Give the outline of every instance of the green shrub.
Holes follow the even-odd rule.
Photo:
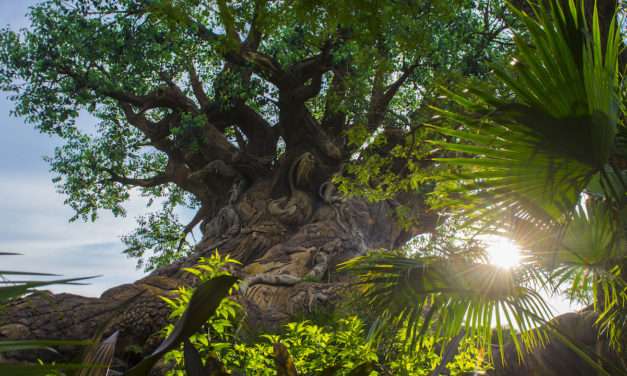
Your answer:
[[[280,343],[286,347],[300,375],[319,375],[333,368],[335,375],[347,375],[355,368],[366,363],[373,364],[375,369],[370,375],[388,374],[414,376],[429,375],[440,362],[440,343],[428,335],[418,344],[409,344],[402,329],[379,343],[369,340],[367,326],[358,316],[349,314],[326,325],[319,325],[307,320],[287,324],[282,333],[261,335],[251,343],[244,342],[239,334],[244,312],[240,304],[229,298],[224,298],[213,317],[208,320],[203,330],[190,337],[190,342],[198,351],[203,360],[213,355],[220,360],[226,369],[256,376],[276,376],[273,344]],[[460,347],[460,351],[447,366],[451,375],[460,375],[469,372],[485,369],[487,365],[479,349],[472,346],[470,341],[463,341]],[[206,258],[201,258],[197,266],[185,269],[203,281],[222,275],[229,275],[228,268],[238,261],[216,254]],[[180,287],[173,298],[163,298],[172,309],[170,319],[176,320],[182,315],[193,292],[192,288]],[[168,353],[165,358],[172,366],[167,376],[185,376],[183,346]],[[163,329],[166,336],[173,330],[173,323]]]

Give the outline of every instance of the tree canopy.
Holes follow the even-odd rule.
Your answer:
[[[100,209],[122,216],[132,188],[164,205],[160,212],[141,219],[139,230],[125,238],[132,256],[149,258],[146,250],[156,251],[147,268],[174,260],[182,226],[172,208],[185,205],[209,216],[227,202],[231,185],[243,178],[248,182],[271,176],[305,151],[312,151],[322,162],[328,178],[350,162],[374,133],[389,129],[376,143],[388,138],[390,146],[405,142],[394,129],[410,135],[409,127],[420,121],[419,113],[434,95],[436,84],[454,81],[456,76],[482,76],[488,69],[484,63],[500,58],[511,43],[503,36],[509,15],[502,3],[485,1],[457,1],[444,3],[425,1],[373,2],[267,1],[99,1],[44,1],[30,9],[31,28],[18,32],[2,32],[1,74],[5,90],[14,91],[15,112],[41,130],[66,140],[49,159],[58,187],[76,213],[73,219],[95,220]],[[369,160],[367,169],[347,170],[369,184],[363,171],[392,167],[384,151]],[[392,189],[383,178],[378,191]]]
[[[617,4],[609,0],[597,8],[581,1],[559,0],[513,5],[495,1],[277,1],[109,0],[79,1],[48,0],[32,8],[30,29],[0,33],[0,74],[3,89],[14,92],[15,112],[40,129],[65,140],[49,159],[58,187],[76,213],[73,219],[95,220],[101,209],[124,215],[124,204],[135,191],[161,206],[161,210],[139,219],[139,229],[124,238],[130,254],[150,269],[166,265],[192,251],[185,236],[204,220],[204,238],[234,230],[245,238],[238,221],[272,217],[282,235],[242,243],[244,248],[279,250],[262,264],[243,260],[243,291],[255,283],[270,286],[291,286],[327,275],[331,285],[329,254],[357,249],[360,256],[339,266],[355,273],[362,296],[376,316],[373,337],[391,325],[405,330],[412,349],[430,332],[448,341],[463,334],[487,349],[496,341],[504,361],[506,336],[519,357],[555,337],[607,376],[622,366],[577,346],[549,320],[551,314],[538,290],[562,291],[591,305],[597,330],[612,351],[622,352],[627,304],[626,264],[627,197],[624,65],[620,65],[623,42]],[[357,225],[346,231],[341,204],[350,195],[389,204],[403,228],[370,243],[397,249],[413,237],[414,242],[395,252],[369,252]],[[510,271],[488,264],[478,235],[509,236],[523,248],[524,263]],[[288,272],[266,273],[267,264],[294,263],[291,253],[311,253],[311,263],[296,276]],[[244,190],[262,185],[270,187],[259,211],[235,205]],[[315,210],[326,205],[337,230],[304,229]],[[363,242],[363,246],[330,245],[341,229]],[[197,210],[191,223],[181,224],[176,211],[180,206]],[[277,246],[289,233],[311,246]],[[95,119],[94,127],[84,127],[84,118]],[[376,212],[363,220],[375,223]]]

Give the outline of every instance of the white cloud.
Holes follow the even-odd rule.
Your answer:
[[[0,185],[0,251],[20,252],[23,256],[3,256],[2,263],[3,269],[23,270],[61,274],[68,277],[92,275],[104,275],[85,286],[54,286],[49,289],[58,292],[71,292],[89,296],[97,296],[106,289],[122,283],[129,283],[141,277],[142,273],[135,269],[135,260],[128,259],[121,252],[123,247],[118,237],[131,231],[135,225],[135,217],[145,212],[145,201],[140,197],[134,197],[128,204],[128,216],[124,218],[116,218],[109,213],[103,213],[96,223],[85,223],[81,222],[67,223],[72,211],[63,204],[63,198],[55,192],[53,185],[46,176],[12,177],[5,176]]]

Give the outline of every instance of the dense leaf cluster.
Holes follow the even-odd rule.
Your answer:
[[[174,0],[69,1],[53,0],[40,2],[30,10],[30,29],[15,32],[5,29],[0,35],[0,77],[3,89],[13,92],[15,112],[41,131],[60,137],[64,142],[49,159],[58,189],[75,212],[74,218],[95,220],[99,210],[110,210],[116,215],[124,215],[124,204],[137,190],[154,199],[188,194],[200,207],[217,209],[225,203],[229,187],[241,176],[250,181],[269,176],[307,149],[325,161],[328,178],[346,165],[338,180],[347,191],[368,194],[372,199],[386,198],[401,190],[413,190],[423,182],[413,175],[422,167],[417,161],[420,151],[406,152],[420,135],[424,107],[434,99],[436,84],[452,82],[463,76],[484,76],[488,70],[485,62],[497,60],[510,49],[506,31],[515,23],[502,2],[458,0],[447,3],[417,0],[397,2],[359,1],[245,1],[241,2]],[[152,246],[164,236],[143,225],[142,236],[134,235],[129,255],[147,258],[150,253],[169,256],[145,261],[149,269],[177,256],[176,248]],[[217,160],[230,167],[218,174],[208,167]],[[169,222],[169,206],[158,213],[164,225]],[[383,147],[363,149],[366,142]],[[399,160],[409,160],[406,168],[399,167]],[[182,199],[174,198],[171,206],[181,205]]]

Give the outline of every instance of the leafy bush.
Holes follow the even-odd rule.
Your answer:
[[[242,307],[234,300],[225,297],[220,303],[214,315],[208,320],[202,333],[197,333],[189,337],[189,341],[199,352],[205,360],[211,351],[225,352],[231,349],[235,338],[237,318],[241,317]],[[216,252],[208,258],[200,258],[196,266],[183,269],[196,276],[201,283],[220,276],[231,275],[227,270],[230,265],[238,264],[239,262],[226,256],[222,257]],[[183,314],[194,291],[191,287],[183,286],[176,289],[175,298],[161,297],[172,309],[169,318],[173,321],[178,320]],[[185,376],[183,346],[182,344],[179,349],[169,352],[164,359],[175,364],[176,368],[167,374],[173,376]],[[175,325],[171,323],[164,328],[164,333],[166,337],[171,334]],[[238,289],[236,284],[233,289]]]
[[[327,325],[318,325],[308,320],[288,323],[281,334],[261,334],[253,343],[245,343],[238,334],[242,322],[244,309],[235,300],[227,298],[222,300],[215,313],[207,322],[202,332],[198,332],[188,339],[200,355],[201,359],[217,358],[227,370],[242,372],[247,375],[270,376],[276,375],[274,344],[280,343],[287,349],[300,375],[319,375],[323,374],[348,375],[357,368],[365,364],[373,365],[372,375],[386,374],[416,376],[429,375],[441,361],[439,350],[442,346],[433,336],[427,336],[419,343],[411,343],[404,328],[376,343],[369,339],[366,323],[358,317],[350,314]],[[487,368],[481,352],[467,341],[461,344],[460,351],[446,366],[452,376]],[[222,256],[216,252],[210,257],[200,259],[199,264],[185,270],[193,274],[202,282],[229,273],[227,269],[238,261]],[[186,308],[194,289],[187,287],[180,287],[173,298],[163,298],[172,309],[170,319],[178,319]],[[184,350],[183,346],[166,354],[165,358],[172,366],[167,376],[185,376]],[[171,323],[164,330],[164,335],[169,335],[174,327]]]

